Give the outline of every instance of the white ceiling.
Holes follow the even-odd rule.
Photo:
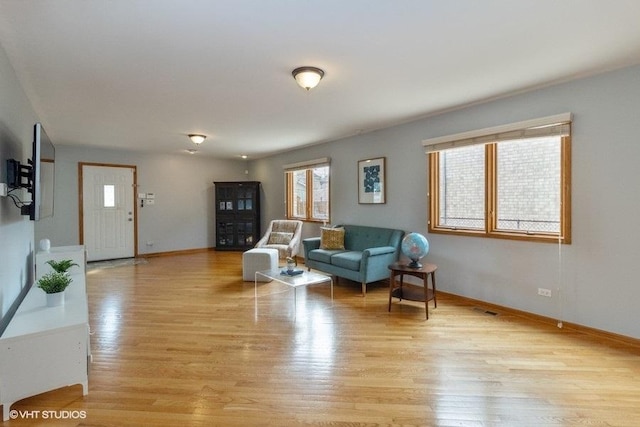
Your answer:
[[[233,158],[245,153],[251,158],[378,129],[461,106],[633,64],[640,63],[640,0],[103,0],[0,0],[0,40],[35,110],[55,144],[76,144],[136,149],[179,154],[194,146],[185,135],[195,132],[209,135],[197,154]],[[306,65],[321,67],[326,75],[318,87],[308,93],[297,86],[290,73],[295,67]]]

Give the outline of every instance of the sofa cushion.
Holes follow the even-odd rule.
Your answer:
[[[340,250],[332,250],[317,249],[310,251],[307,255],[309,259],[315,261],[324,263],[329,264],[331,263],[331,257],[336,254],[344,252]]]
[[[331,256],[331,264],[340,267],[356,271],[360,271],[360,265],[362,258],[362,251],[347,251],[335,254]]]
[[[320,248],[327,250],[345,250],[344,242],[344,238],[345,232],[344,228],[331,228],[321,227],[321,241]]]
[[[294,233],[284,232],[278,232],[272,231],[270,234],[267,244],[277,244],[288,245],[291,241],[293,237]]]

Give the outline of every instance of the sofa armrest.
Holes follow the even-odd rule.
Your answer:
[[[253,246],[257,248],[262,247],[267,244],[269,238],[269,234],[271,233],[265,233],[261,238],[261,239]]]
[[[392,253],[396,253],[396,249],[392,246],[381,246],[383,247],[378,247],[370,248],[366,249],[363,253],[363,257],[375,256],[380,255]]]
[[[307,258],[307,254],[312,250],[321,248],[320,247],[320,243],[321,241],[320,237],[315,237],[311,238],[307,238],[302,240],[302,242],[304,250],[305,258]]]
[[[374,280],[378,280],[385,277],[388,277],[388,266],[397,260],[397,248],[392,246],[382,246],[365,249],[362,254],[362,258],[360,267],[360,271],[362,275],[362,281],[367,283]]]
[[[288,253],[292,256],[294,256],[298,254],[301,242],[301,238],[300,234],[296,235],[294,233],[294,236],[288,245]]]

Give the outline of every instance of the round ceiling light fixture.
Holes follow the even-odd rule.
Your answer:
[[[300,86],[308,91],[313,88],[317,86],[324,75],[324,71],[317,67],[305,66],[296,68],[292,71],[292,75],[298,84]]]
[[[201,144],[206,138],[206,136],[201,134],[189,134],[188,136],[192,142],[196,144],[197,145]]]

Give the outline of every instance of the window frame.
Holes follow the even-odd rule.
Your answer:
[[[439,200],[440,176],[438,151],[428,152],[429,177],[428,196],[429,213],[428,226],[429,233],[496,238],[554,243],[571,244],[571,136],[560,136],[560,233],[505,230],[497,228],[497,148],[501,141],[485,143],[485,175],[484,179],[485,193],[484,230],[442,226],[438,224],[440,211]]]
[[[299,220],[307,222],[326,223],[330,222],[331,214],[330,190],[331,180],[330,176],[331,172],[330,164],[326,163],[321,163],[317,164],[311,164],[306,167],[302,168],[285,169],[286,218],[290,220]],[[313,182],[313,170],[318,168],[329,167],[327,190],[327,218],[317,218],[313,216],[314,199]],[[293,183],[294,172],[299,172],[305,170],[307,191],[306,192],[306,204],[304,216],[298,216],[294,215],[294,181]]]

